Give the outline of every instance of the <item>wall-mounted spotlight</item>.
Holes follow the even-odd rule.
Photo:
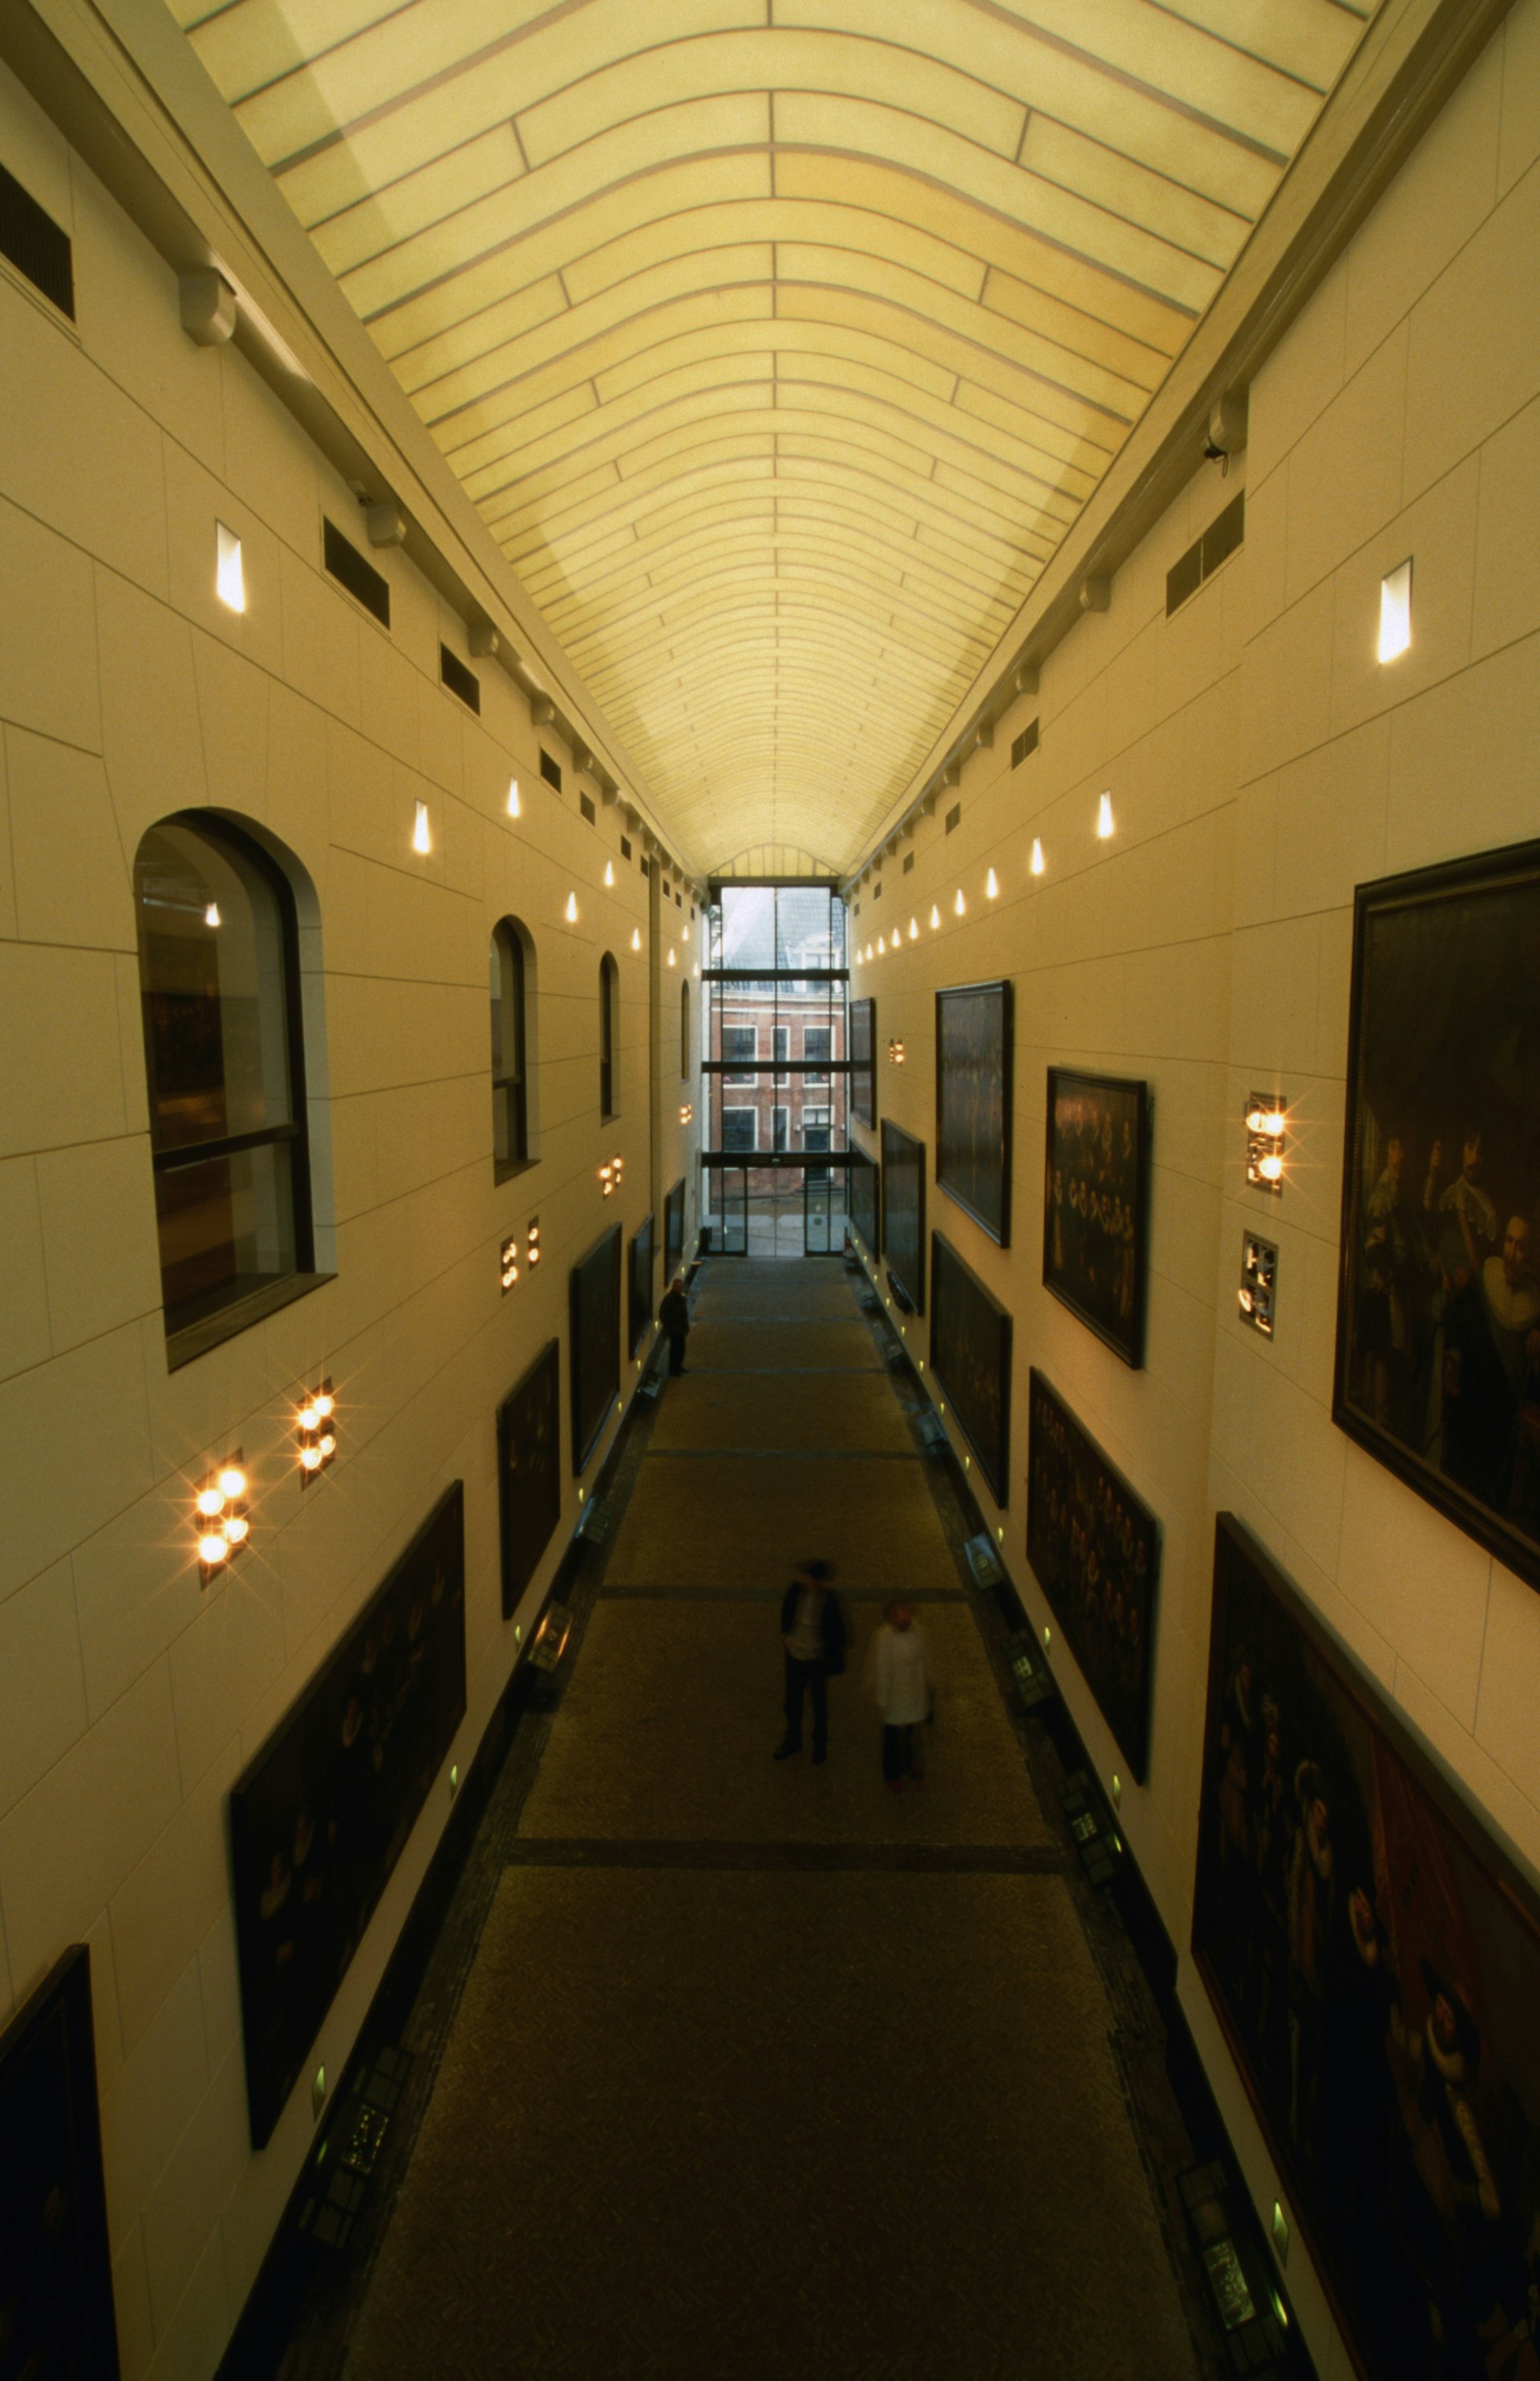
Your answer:
[[[693,1112],[692,1104],[682,1104],[679,1110],[679,1121],[681,1125],[688,1125],[692,1121]]]
[[[639,928],[633,928],[630,944],[630,947],[633,953],[640,953],[642,946],[642,940]]]
[[[1266,1337],[1274,1337],[1278,1257],[1277,1247],[1248,1232],[1243,1235],[1241,1273],[1239,1292],[1239,1309],[1241,1320]]]
[[[579,913],[575,891],[569,891],[565,910],[566,922],[574,923],[578,922]]]
[[[216,593],[219,601],[234,612],[243,614],[246,606],[241,540],[222,523],[216,523]]]
[[[666,963],[668,967],[673,968],[677,965],[675,948],[670,945],[666,954]]]
[[[606,888],[613,888],[615,882],[615,874],[613,861],[606,861],[604,880]]]
[[[241,1450],[238,1449],[218,1469],[206,1476],[196,1492],[197,1553],[204,1586],[249,1540],[248,1484]]]
[[[917,917],[911,915],[909,927],[909,936],[911,941],[918,939],[920,931]]]
[[[538,1216],[531,1219],[526,1227],[526,1264],[531,1270],[538,1265],[540,1259],[540,1227]]]
[[[413,850],[422,855],[427,855],[431,850],[431,836],[428,807],[425,801],[420,800],[415,802],[414,824],[411,842]]]
[[[222,925],[222,917],[216,901],[210,900],[205,909],[203,923],[212,930],[216,930]]]
[[[883,936],[879,936],[877,944],[877,952],[879,956],[886,955],[886,941]]]
[[[1045,864],[1041,840],[1034,836],[1033,843],[1030,866],[1032,874],[1037,878],[1045,873]]]
[[[1281,1097],[1253,1093],[1249,1101],[1245,1119],[1247,1137],[1247,1184],[1278,1195],[1282,1194],[1287,1108]]]
[[[516,819],[521,816],[521,808],[519,781],[516,777],[510,779],[506,802],[506,812],[508,816]]]
[[[906,1058],[906,1050],[904,1043],[900,1040],[890,1040],[887,1054],[890,1064],[899,1067],[904,1065]]]
[[[1098,839],[1106,840],[1111,838],[1115,831],[1110,791],[1103,791],[1099,801],[1096,828]]]
[[[295,1424],[302,1488],[334,1460],[336,1450],[334,1386],[329,1376],[302,1398],[296,1412]]]
[[[623,1176],[623,1159],[617,1155],[599,1167],[599,1179],[603,1188],[603,1195],[607,1198],[614,1191],[621,1187]]]
[[[1381,583],[1377,659],[1383,665],[1400,656],[1410,647],[1412,563],[1409,557],[1384,578]]]
[[[959,917],[963,916],[966,911],[966,905],[963,892],[960,886],[956,891],[953,907],[955,914]]]
[[[986,897],[992,899],[997,897],[999,888],[996,871],[992,866],[988,871],[985,888]]]
[[[929,922],[930,928],[934,931],[939,929],[941,922],[938,905],[933,903]]]
[[[500,1242],[499,1264],[500,1291],[506,1297],[518,1283],[519,1273],[517,1234],[506,1238]]]

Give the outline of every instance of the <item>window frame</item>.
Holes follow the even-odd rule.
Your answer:
[[[505,1071],[499,1075],[495,1059],[492,1081],[495,1108],[493,1153],[495,1181],[500,1183],[527,1169],[534,1161],[531,1146],[528,995],[530,975],[525,931],[511,913],[498,920],[492,932],[491,947],[505,973],[499,999],[504,1020],[502,1037]],[[511,1129],[507,1135],[511,1154],[502,1159],[496,1154],[496,1103],[505,1100]],[[512,1071],[507,1071],[510,972],[515,989]]]
[[[612,954],[605,952],[601,956],[599,974],[600,1014],[600,1120],[606,1123],[619,1117],[618,1081],[618,970]]]

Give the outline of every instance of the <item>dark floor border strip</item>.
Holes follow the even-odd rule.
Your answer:
[[[620,1583],[598,1588],[594,1601],[617,1600],[744,1603],[771,1608],[778,1604],[785,1591],[778,1585],[734,1588],[711,1586]],[[908,1605],[959,1604],[969,1601],[962,1590],[918,1589],[902,1591],[901,1600]],[[896,1591],[882,1587],[839,1587],[841,1601],[848,1605],[884,1605],[896,1599]]]
[[[913,1447],[902,1449],[853,1447],[837,1448],[787,1448],[758,1447],[647,1447],[646,1459],[715,1458],[810,1461],[891,1460],[898,1462],[916,1462],[921,1460],[920,1451]]]
[[[509,1849],[508,1866],[599,1869],[842,1873],[858,1872],[992,1874],[1061,1876],[1066,1869],[1062,1852],[1055,1846],[903,1844],[890,1843],[519,1838]]]
[[[834,1365],[715,1365],[696,1363],[686,1368],[688,1374],[714,1377],[812,1375],[829,1377],[881,1378],[889,1369],[880,1363]]]

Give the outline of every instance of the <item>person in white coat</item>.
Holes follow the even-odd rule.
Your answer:
[[[932,1688],[927,1642],[908,1605],[898,1600],[886,1606],[886,1619],[874,1639],[872,1677],[875,1699],[883,1720],[882,1774],[890,1792],[899,1792],[906,1773],[919,1782],[920,1772],[915,1728],[929,1719],[932,1704]]]

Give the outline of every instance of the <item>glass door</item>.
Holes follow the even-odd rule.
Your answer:
[[[714,1209],[721,1223],[718,1244],[725,1254],[746,1256],[749,1249],[749,1206],[747,1168],[740,1166],[709,1168],[707,1178],[715,1189]]]

